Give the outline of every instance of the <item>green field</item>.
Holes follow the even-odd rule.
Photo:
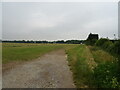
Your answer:
[[[56,49],[65,48],[66,50],[73,47],[78,46],[76,45],[71,45],[73,44],[68,45],[64,44],[35,44],[19,43],[3,43],[2,46],[2,51],[3,49],[2,54],[3,54],[2,57],[2,63],[5,64],[10,62],[19,61],[24,61],[31,60],[37,58],[46,53]]]
[[[117,76],[117,67],[116,58],[115,58],[108,53],[98,48],[90,46],[75,44],[38,44],[12,43],[3,43],[2,52],[2,62],[3,64],[7,64],[11,62],[17,61],[18,62],[32,60],[39,57],[44,54],[53,50],[60,49],[64,49],[68,57],[67,59],[69,63],[70,68],[73,73],[74,82],[75,84],[78,88],[97,87],[104,87],[102,88],[110,87],[114,88],[120,86],[118,85]]]

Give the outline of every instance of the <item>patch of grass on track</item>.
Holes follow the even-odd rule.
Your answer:
[[[72,48],[68,50],[67,51],[69,64],[73,73],[73,75],[74,81],[77,87],[79,88],[83,88],[92,87],[93,83],[92,76],[92,72],[93,74],[91,66],[93,67],[95,66],[93,58],[91,53],[88,48],[84,45],[79,45],[79,46]]]

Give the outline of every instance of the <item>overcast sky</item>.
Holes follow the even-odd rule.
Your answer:
[[[30,2],[23,2],[14,3],[16,2],[7,3],[9,2],[4,2],[2,6],[2,17],[3,21],[2,22],[3,28],[2,39],[11,40],[24,40],[22,39],[29,40],[60,40],[65,39],[63,40],[74,39],[86,39],[89,33],[96,33],[100,35],[100,37],[107,37],[112,39],[114,38],[114,34],[118,35],[118,3],[116,2],[105,2],[101,3],[89,2],[43,2],[34,2],[36,3]]]

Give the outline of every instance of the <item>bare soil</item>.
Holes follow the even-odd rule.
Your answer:
[[[64,50],[60,49],[62,50],[53,51],[49,53],[48,53],[41,57],[23,64],[18,65],[11,69],[4,72],[3,71],[2,83],[2,87],[5,88],[75,88],[75,86],[73,82],[72,73],[69,68],[68,63],[66,59],[67,59],[67,55],[66,55]]]

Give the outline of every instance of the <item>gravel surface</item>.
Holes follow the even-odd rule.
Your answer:
[[[3,73],[3,75],[2,79],[3,79],[2,83],[2,87],[5,88],[75,88],[74,84],[73,83],[72,73],[69,68],[68,63],[66,59],[67,59],[67,57],[64,50],[56,50],[58,51],[53,51],[35,60],[30,61],[21,65],[19,65],[10,70],[7,71]]]

